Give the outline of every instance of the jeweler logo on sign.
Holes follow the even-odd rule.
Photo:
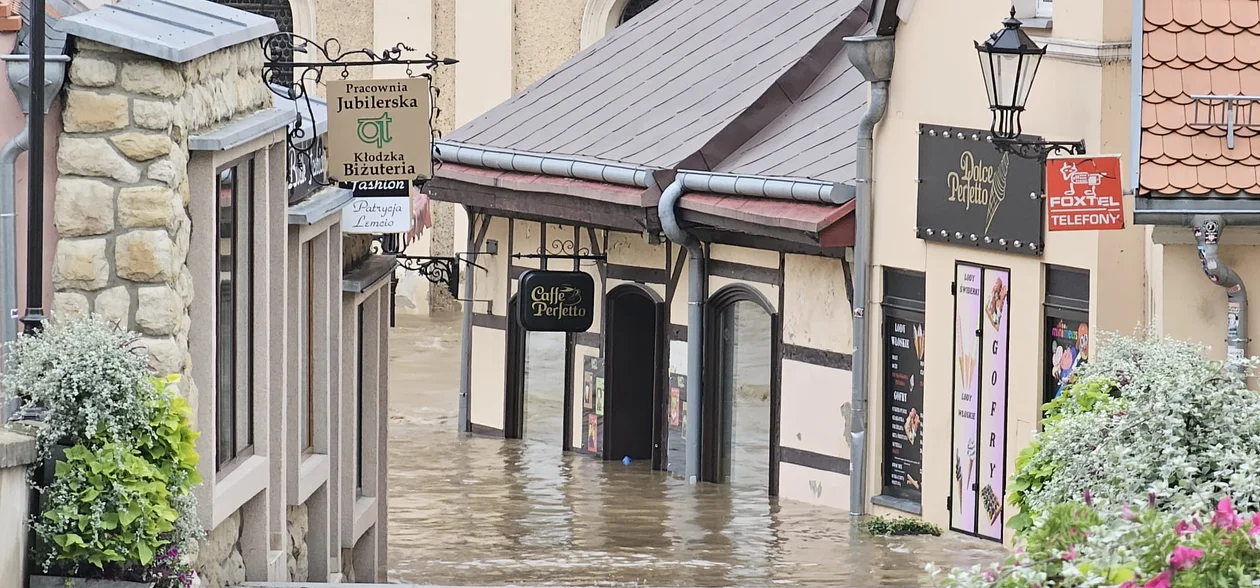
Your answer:
[[[1053,231],[1112,230],[1125,228],[1124,211],[1119,156],[1072,156],[1051,158],[1047,160],[1046,190],[1048,230]]]

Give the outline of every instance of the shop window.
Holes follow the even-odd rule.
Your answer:
[[[218,207],[218,231],[217,248],[218,282],[216,306],[216,447],[216,466],[220,470],[234,461],[251,453],[254,433],[252,376],[253,368],[253,297],[252,292],[253,270],[252,243],[254,236],[253,196],[255,163],[251,158],[220,170],[217,177]]]
[[[1089,302],[1090,276],[1088,271],[1056,266],[1046,266],[1045,323],[1045,349],[1046,357],[1043,402],[1049,402],[1059,395],[1065,387],[1074,381],[1076,372],[1089,358]]]
[[[364,415],[365,381],[364,377],[365,349],[364,325],[365,317],[364,305],[357,306],[356,335],[356,406],[356,440],[355,444],[356,476],[356,496],[363,497],[364,477]]]
[[[921,515],[924,428],[925,424],[924,406],[925,304],[925,279],[923,274],[889,268],[884,270],[883,327],[883,451],[881,495],[874,498],[872,502]]]
[[[1035,15],[1039,18],[1051,18],[1053,15],[1053,0],[1036,0],[1036,10]]]
[[[998,541],[1004,538],[1004,499],[1006,487],[1006,467],[1008,382],[1011,297],[1011,271],[1006,269],[959,263],[956,267],[954,286],[954,330],[952,444],[950,455],[950,526],[954,530]]]

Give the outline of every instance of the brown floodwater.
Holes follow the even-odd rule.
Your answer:
[[[740,474],[765,458],[766,444],[757,442],[767,426],[755,384],[736,400],[737,422],[732,459],[732,485],[692,484],[670,474],[651,471],[648,463],[605,462],[561,452],[563,336],[531,333],[528,354],[526,433],[523,440],[489,439],[455,433],[458,398],[460,315],[425,318],[400,315],[390,340],[390,582],[445,585],[834,586],[917,586],[924,580],[924,564],[971,565],[1000,558],[999,545],[949,533],[942,537],[872,538],[852,527],[847,512],[767,497],[763,487],[742,483]],[[755,365],[743,371],[754,375],[765,370]]]

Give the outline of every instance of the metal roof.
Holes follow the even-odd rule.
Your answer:
[[[792,106],[843,48],[842,37],[856,33],[865,22],[870,0],[661,0],[516,96],[454,132],[450,138],[457,142],[543,154],[569,155],[660,168],[712,169]]]
[[[204,0],[123,0],[116,4],[110,4],[63,19],[60,24],[65,33],[175,63],[184,63],[221,49],[251,41],[279,30],[273,19]]]
[[[84,4],[78,0],[47,0],[45,4],[46,8],[46,54],[64,54],[66,43],[66,34],[61,24],[64,18],[84,12],[88,10]],[[30,19],[31,5],[30,0],[23,0],[19,9],[23,23],[23,27],[19,34],[19,40],[13,52],[17,54],[29,54]]]
[[[734,154],[719,164],[714,171],[744,175],[759,175],[804,178],[834,182],[852,182],[855,178],[857,125],[864,114],[867,103],[866,83],[862,75],[849,61],[846,50],[832,60],[801,98],[776,120],[764,128]],[[862,32],[870,31],[872,27],[866,26]]]

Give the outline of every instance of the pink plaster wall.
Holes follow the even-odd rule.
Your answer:
[[[57,142],[61,129],[61,102],[59,96],[45,119],[45,165],[43,181],[44,189],[44,287],[44,311],[47,315],[51,306],[52,293],[51,270],[57,239],[57,234],[53,224],[53,210],[56,180],[58,175],[56,162]],[[26,284],[27,234],[27,193],[28,189],[27,154],[18,156],[15,173],[16,183],[17,275],[19,310],[24,309]],[[15,95],[7,87],[7,77],[2,77],[0,83],[0,116],[0,145],[6,143],[20,132],[25,124],[25,117]],[[6,54],[12,51],[16,38],[16,33],[2,33],[0,37],[0,53]],[[9,309],[0,309],[0,320],[8,320]],[[9,276],[0,276],[0,280],[14,278]]]

